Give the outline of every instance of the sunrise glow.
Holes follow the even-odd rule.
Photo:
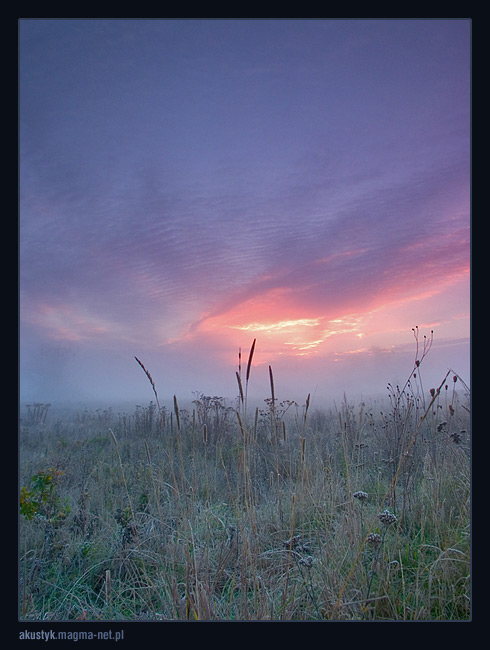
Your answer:
[[[427,371],[437,377],[455,364],[469,381],[470,283],[470,29],[466,20],[226,20],[59,21],[28,19],[20,22],[20,283],[21,391],[27,400],[70,396],[144,398],[148,387],[133,367],[135,355],[149,365],[164,394],[204,392],[234,396],[238,349],[245,353],[255,338],[253,392],[267,387],[269,365],[273,365],[279,391],[302,394],[311,383],[320,396],[342,390],[384,390],[386,383],[408,372],[413,361],[413,326],[435,334]]]

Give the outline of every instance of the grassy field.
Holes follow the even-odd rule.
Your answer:
[[[276,399],[272,369],[270,373],[271,392],[257,409],[247,404],[248,373],[237,372],[236,401],[198,394],[188,409],[180,408],[177,398],[168,406],[161,406],[150,374],[139,361],[153,388],[155,400],[128,413],[115,413],[111,408],[58,415],[46,405],[22,405],[20,428],[19,615],[22,620],[335,620],[346,621],[379,620],[428,621],[466,620],[470,619],[470,391],[458,375],[450,372],[437,388],[423,392],[416,365],[405,387],[389,387],[386,397],[355,405],[346,400],[324,410],[305,397],[305,404]]]

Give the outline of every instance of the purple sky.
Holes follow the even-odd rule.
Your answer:
[[[193,398],[193,391],[235,397],[239,346],[245,359],[254,337],[258,340],[250,391],[267,398],[268,365],[272,364],[280,399],[300,399],[311,391],[321,401],[326,395],[385,393],[387,384],[406,380],[416,354],[412,329],[418,324],[422,337],[434,329],[434,345],[425,363],[428,388],[452,368],[469,383],[470,147],[470,20],[44,20],[20,20],[20,374],[21,400],[151,400],[152,390],[133,356],[147,365],[163,397]]]

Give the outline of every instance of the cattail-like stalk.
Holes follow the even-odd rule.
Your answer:
[[[180,417],[178,404],[176,396],[174,394],[174,410],[176,417],[177,426],[177,430],[180,434]]]
[[[239,390],[240,398],[242,405],[244,402],[244,396],[242,384],[240,375],[237,371],[236,374]]]
[[[250,376],[252,361],[254,353],[256,343],[256,339],[254,339],[250,350],[249,355],[247,366],[246,375],[245,396],[243,400],[243,388],[241,380],[241,349],[239,355],[239,372],[237,376],[242,400],[244,418],[246,422],[247,401],[248,397],[248,385]]]
[[[269,373],[271,390],[272,404],[273,409],[274,407],[275,402],[274,383],[273,374],[271,366],[269,364]]]
[[[274,382],[272,369],[269,364],[269,373],[271,392],[271,412],[273,431],[274,439],[277,443],[277,424],[275,410],[275,399]]]
[[[248,384],[249,379],[250,375],[252,361],[256,343],[256,339],[254,339],[251,348],[248,361],[246,375],[246,383]]]
[[[306,422],[307,415],[310,403],[310,393],[309,393],[306,400],[304,416],[304,422]]]
[[[304,439],[306,427],[307,415],[310,403],[310,394],[308,394],[306,401],[304,414],[303,417],[302,436]]]

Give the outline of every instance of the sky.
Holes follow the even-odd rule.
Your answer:
[[[420,370],[426,389],[439,384],[450,367],[470,384],[470,218],[471,20],[459,19],[319,19],[227,20],[21,19],[19,23],[19,388],[21,401],[62,402],[152,400],[151,385],[134,358],[138,357],[151,374],[162,402],[176,395],[184,401],[199,393],[234,398],[238,393],[236,374],[240,349],[243,372],[252,342],[256,341],[249,386],[250,396],[268,398],[271,365],[277,398],[303,400],[309,392],[318,403],[341,396],[385,394],[387,384],[405,383],[417,356],[414,329],[421,349],[434,337]]]

